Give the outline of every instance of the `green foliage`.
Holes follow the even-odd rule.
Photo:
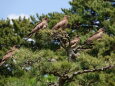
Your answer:
[[[5,85],[0,85],[3,86],[35,86],[36,84],[36,79],[34,78],[27,78],[26,76],[24,77],[18,78],[14,78],[10,77],[3,81],[2,84],[4,81]],[[6,83],[5,84],[5,82],[6,82]]]
[[[49,13],[45,15],[39,16],[37,13],[36,16],[31,16],[28,19],[19,17],[19,19],[14,19],[12,20],[8,19],[4,20],[0,20],[0,58],[2,58],[5,54],[8,49],[14,45],[20,45],[20,49],[7,61],[1,66],[0,67],[0,86],[48,86],[49,83],[59,83],[60,79],[60,77],[62,77],[67,78],[63,76],[65,75],[69,75],[70,76],[75,72],[81,71],[85,70],[96,69],[106,66],[115,64],[115,8],[109,1],[105,0],[73,0],[68,3],[72,6],[71,7],[70,9],[62,9],[63,13],[53,12],[55,13]],[[79,47],[83,46],[90,49],[88,49],[80,50],[76,51],[76,59],[73,63],[72,61],[68,62],[68,57],[67,50],[66,50],[61,46],[59,42],[56,44],[53,36],[53,32],[52,27],[63,18],[64,15],[69,15],[70,17],[68,26],[64,29],[70,38],[71,39],[73,39],[76,35],[80,36],[80,42],[77,47]],[[111,69],[106,71],[81,74],[73,77],[72,80],[65,81],[63,86],[114,86],[115,84],[115,69]],[[44,29],[42,29],[36,33],[30,38],[34,40],[35,41],[30,41],[26,40],[27,36],[30,32],[38,23],[38,21],[40,21],[45,17],[49,18],[48,27]],[[105,33],[101,39],[93,41],[93,45],[89,45],[85,44],[85,41],[100,28],[103,28],[101,27],[105,27]],[[60,33],[62,32],[60,31],[56,31]]]
[[[41,30],[36,34],[35,38],[36,42],[36,46],[38,46],[40,48],[50,48],[51,44],[52,44],[51,41],[51,30],[50,30],[47,28],[43,30]]]

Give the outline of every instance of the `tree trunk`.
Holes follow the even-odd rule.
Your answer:
[[[66,80],[65,80],[61,78],[59,78],[59,86],[64,86],[64,84]]]
[[[72,50],[71,48],[67,50],[68,60],[69,61],[75,61],[76,59],[75,52],[74,54],[73,48]]]

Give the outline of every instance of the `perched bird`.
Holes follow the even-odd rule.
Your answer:
[[[41,29],[46,28],[48,25],[48,18],[44,18],[43,17],[42,22],[38,23],[36,27],[35,25],[35,27],[28,35],[28,37],[30,37],[35,33]]]
[[[72,47],[70,48],[75,48],[78,44],[80,42],[80,38],[81,37],[77,36],[72,40],[70,41],[70,45],[69,43],[69,42],[65,45],[69,45]]]
[[[76,44],[77,46],[80,41],[80,37],[78,36],[77,36],[72,40],[70,42],[71,48],[75,48],[76,46]]]
[[[4,55],[3,57],[0,61],[0,66],[12,56],[18,48],[19,47],[15,45],[6,53],[5,57]]]
[[[58,30],[59,28],[63,28],[67,26],[68,22],[68,20],[69,16],[65,15],[63,19],[64,20],[62,20],[55,25],[52,29]]]
[[[95,40],[102,38],[103,34],[105,30],[102,28],[101,27],[98,31],[86,40],[86,43],[89,44],[93,42]]]

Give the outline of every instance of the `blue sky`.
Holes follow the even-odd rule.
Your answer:
[[[35,15],[37,12],[40,16],[42,14],[46,14],[50,12],[61,12],[61,8],[70,8],[70,6],[68,2],[71,0],[0,0],[0,19],[4,18],[2,19],[4,19],[8,17],[13,18],[17,18],[19,15],[28,17],[30,15]]]

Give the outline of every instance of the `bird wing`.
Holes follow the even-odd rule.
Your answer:
[[[71,48],[75,47],[80,41],[80,38],[76,38],[70,41]],[[66,44],[68,47],[69,43],[69,42],[67,42]]]
[[[36,27],[35,25],[34,29],[32,29],[32,30],[27,36],[27,37],[31,37],[33,34],[34,33],[35,33],[41,29],[45,27],[43,26],[47,23],[44,22],[39,23]]]
[[[5,61],[9,59],[14,53],[15,52],[10,52],[8,53],[4,56],[3,57],[2,61]]]
[[[36,32],[37,31],[41,28],[43,27],[43,23],[42,22],[36,26],[35,27],[31,32],[32,33]]]
[[[78,38],[74,40],[73,39],[73,43],[71,43],[71,48],[75,48],[80,41],[80,39]]]
[[[54,26],[53,29],[57,29],[61,27],[65,26],[66,22],[66,20],[63,20],[61,21]]]
[[[6,61],[14,54],[17,49],[14,45],[11,49],[11,50],[8,51],[5,56],[4,55],[0,63],[0,66]]]
[[[71,44],[72,45],[79,42],[81,40],[78,38],[76,38],[70,42]]]
[[[101,37],[102,37],[103,32],[96,32],[96,33],[87,39],[87,41],[92,41],[97,39]]]
[[[41,29],[47,27],[47,22],[45,21],[43,21],[37,25],[31,32],[32,33],[36,32]]]

